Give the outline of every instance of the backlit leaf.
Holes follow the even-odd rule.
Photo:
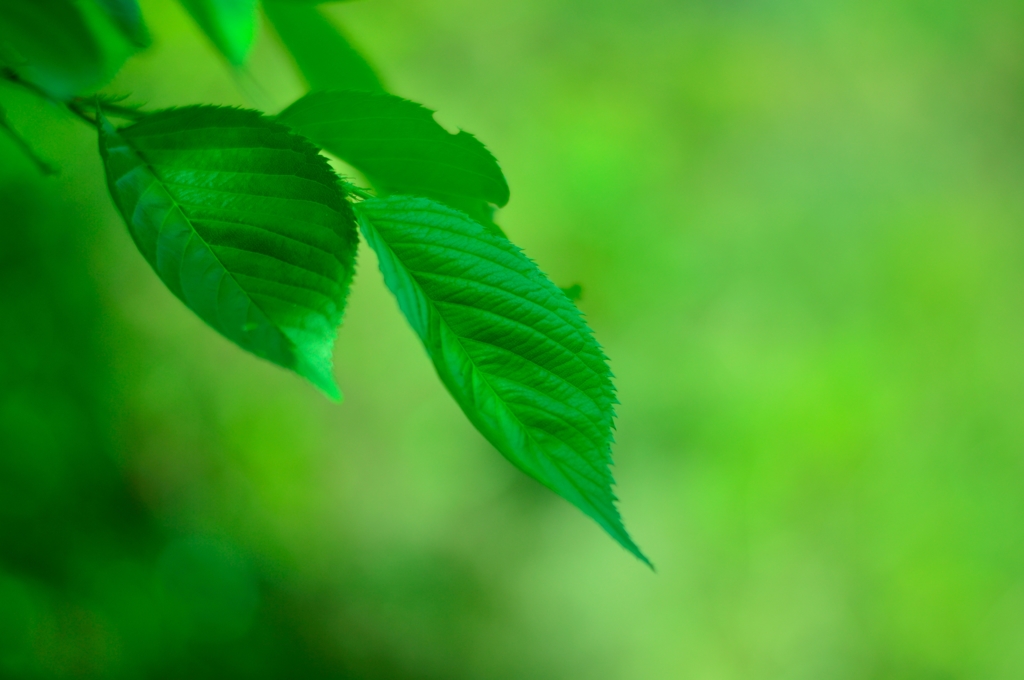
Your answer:
[[[282,0],[270,0],[264,3],[264,10],[312,90],[357,90],[380,92],[384,89],[372,67],[335,26],[314,5]]]
[[[351,207],[326,159],[307,141],[254,111],[205,106],[157,112],[120,131],[102,121],[99,140],[111,193],[139,249],[171,291],[212,327],[245,349],[298,373],[335,399],[341,397],[332,377],[332,349],[352,275],[358,238]]]
[[[364,236],[377,253],[384,279],[427,351],[443,383],[478,430],[511,462],[580,508],[634,555],[648,562],[623,527],[612,491],[610,444],[616,398],[605,356],[575,306],[514,244],[491,233],[462,213],[422,197],[395,196],[361,202],[355,207]]]
[[[391,95],[349,91],[311,93],[300,99],[279,115],[278,119],[361,171],[381,194],[408,194],[430,197],[462,211],[481,223],[491,222],[491,204],[501,207],[509,200],[509,189],[501,170],[493,156],[474,136],[464,131],[452,135],[435,121],[431,111],[413,102]]]
[[[244,63],[253,43],[256,33],[258,0],[180,0],[209,38],[232,65],[239,66]]]

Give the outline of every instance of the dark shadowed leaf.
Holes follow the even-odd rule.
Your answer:
[[[0,62],[15,71],[20,77],[37,85],[54,98],[64,99],[93,90],[103,85],[118,69],[131,52],[131,48],[117,32],[97,6],[90,3],[74,3],[69,0],[0,0]]]
[[[580,508],[637,557],[648,562],[623,527],[612,491],[610,444],[616,398],[605,356],[575,306],[516,246],[490,232],[457,211],[422,197],[397,196],[364,201],[356,206],[361,229],[378,256],[385,280],[431,358],[441,379],[474,426],[511,462]]]
[[[150,38],[143,21],[141,13],[137,0],[98,0],[98,4],[129,41],[137,47],[142,48],[149,44]]]
[[[209,38],[232,65],[239,66],[244,63],[255,38],[257,21],[257,10],[258,0],[180,0]]]
[[[375,71],[339,30],[312,4],[283,0],[271,0],[264,3],[264,11],[295,61],[311,90],[357,90],[380,92],[384,90]]]
[[[112,195],[138,247],[168,288],[207,323],[243,348],[302,375],[333,398],[341,397],[332,377],[332,349],[353,272],[358,237],[351,208],[328,162],[309,142],[254,111],[206,106],[161,111],[119,131],[102,121],[100,146]]]
[[[430,197],[462,211],[484,224],[491,221],[491,205],[504,206],[509,198],[509,189],[501,170],[493,156],[474,136],[464,131],[452,135],[435,121],[430,110],[410,101],[392,95],[346,91],[342,92],[314,92],[300,99],[279,115],[278,119],[361,171],[381,194],[409,194]]]

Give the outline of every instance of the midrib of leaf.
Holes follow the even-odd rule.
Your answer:
[[[444,300],[438,303],[462,306],[484,314],[489,314],[521,327],[534,334],[559,346],[576,359],[586,368],[587,372],[593,375],[593,369],[584,358],[584,354],[571,348],[559,339],[541,333],[532,327],[518,320],[491,310],[463,303]],[[505,264],[476,252],[460,249],[448,244],[443,245],[397,241],[393,245],[411,245],[425,251],[431,248],[459,253],[484,260],[518,277],[521,273],[509,268]],[[407,267],[411,271],[416,271],[419,276],[432,277],[444,277],[464,282],[474,287],[485,288],[507,295],[510,291],[491,284],[461,276],[451,274],[413,270]],[[599,399],[590,392],[591,386],[581,387],[572,383],[528,357],[518,354],[519,357],[535,365],[588,398],[598,411],[603,410]],[[515,296],[530,306],[545,312],[559,313],[555,310],[551,310],[530,299],[517,294]],[[473,342],[491,345],[499,349],[506,349],[498,345],[477,339],[467,338]],[[596,422],[584,413],[585,417],[600,428],[606,426],[607,422]],[[594,388],[601,394],[600,385]],[[578,330],[576,335],[583,335]]]
[[[554,343],[570,354],[581,363],[586,366],[580,354],[556,339],[541,333],[527,324],[489,309],[473,306],[467,303],[438,300],[434,304],[466,307],[484,315],[494,316],[525,329],[531,333]],[[518,357],[532,364],[542,371],[586,398],[599,412],[602,405],[584,388],[576,385],[530,357],[517,353]],[[488,288],[505,293],[510,292],[494,286],[463,277],[447,274],[419,271],[408,268],[415,275],[426,277],[442,277],[465,282],[472,287]],[[596,421],[588,414],[579,408],[569,405],[598,429],[606,424]],[[474,338],[465,338],[471,342],[488,345],[504,351],[509,351],[499,345]],[[535,307],[541,307],[537,303],[516,294],[517,298]],[[481,258],[514,273],[502,264],[486,258]],[[544,394],[523,383],[518,383],[548,398]],[[444,248],[459,252],[465,252],[458,249],[439,246],[431,247]],[[588,440],[592,437],[588,434],[582,433]],[[598,449],[603,445],[603,441],[597,444]]]
[[[199,186],[169,180],[159,169],[162,165],[153,163],[137,148],[129,147],[145,163],[147,168],[162,186],[175,186],[192,191],[200,188],[204,192],[216,193],[231,197],[240,196],[237,192],[206,186]],[[335,260],[335,255],[323,247],[258,225],[233,219],[225,215],[216,218],[204,217],[200,221],[239,225],[249,229],[260,231],[318,251]],[[287,177],[310,183],[309,179],[289,173],[213,170],[206,168],[191,168],[175,164],[171,169],[174,173],[185,172],[215,176],[259,176],[273,178]],[[262,146],[179,146],[173,151],[222,151],[226,149],[294,153],[294,150]],[[300,268],[304,272],[313,274],[325,280],[334,288],[338,288],[339,284],[320,272],[300,267],[296,264],[264,252],[239,248],[232,246],[221,245],[217,248],[242,250],[274,259],[287,266]],[[265,200],[277,201],[283,204],[302,203],[318,207],[324,207],[320,202],[304,198],[284,197],[255,194],[245,195],[259,195]],[[236,132],[238,127],[202,126],[189,129],[191,133],[214,131]],[[201,211],[214,209],[204,205],[184,202],[175,198],[171,192],[167,192],[171,199],[179,209],[183,206],[197,209]],[[315,226],[315,224],[296,216],[286,209],[271,214],[288,216],[291,220]],[[234,213],[258,215],[263,214],[233,204],[229,210]],[[175,136],[173,132],[143,135],[147,139],[157,139]],[[284,285],[295,285],[263,278],[262,280]],[[202,240],[216,258],[211,245]],[[181,210],[191,226],[193,221]],[[322,296],[323,292],[307,289]],[[217,257],[218,262],[223,266],[223,262]]]
[[[160,188],[188,224],[191,230],[189,242],[193,239],[197,239],[220,267],[223,273],[221,280],[218,284],[218,299],[220,295],[220,290],[223,285],[223,278],[228,277],[234,282],[250,304],[259,311],[266,323],[275,330],[278,335],[287,343],[295,355],[299,355],[297,345],[271,317],[265,310],[252,296],[219,257],[212,246],[200,235],[192,220],[172,193],[165,188],[165,183],[163,178],[140,150],[131,144],[128,137],[118,134],[126,147],[139,158],[146,170],[152,174]],[[258,279],[279,285],[292,285],[252,275],[244,275],[250,278]],[[163,231],[170,213],[168,212],[164,217],[158,230],[158,238],[163,235]],[[247,174],[272,176],[276,176],[270,173],[258,173],[245,173]],[[275,257],[278,261],[291,266],[296,266]],[[137,211],[143,204],[141,199],[136,206]],[[181,273],[181,268],[184,264],[184,259],[179,265],[179,277]],[[269,257],[274,257],[263,253],[257,253]],[[297,304],[292,301],[285,301],[291,304]],[[204,172],[218,173],[218,171],[208,171]],[[207,129],[223,129],[221,128],[203,128]],[[102,121],[106,125],[110,125],[106,121]],[[124,175],[118,182],[122,179],[129,175]],[[340,394],[334,398],[340,398]],[[153,189],[149,188],[146,193]],[[253,225],[244,225],[250,227]]]
[[[523,322],[493,310],[475,306],[465,303],[446,300],[430,301],[435,308],[439,305],[459,306],[471,309],[480,314],[494,316],[504,321],[522,328],[535,336],[553,343],[577,360],[587,369],[588,373],[592,371],[580,352],[573,349],[558,339],[543,333]],[[487,288],[501,293],[513,295],[519,300],[534,308],[547,312],[552,312],[535,301],[505,289],[484,282],[458,275],[418,270],[406,265],[406,270],[415,278],[425,277],[445,278],[465,283],[468,287]],[[433,249],[458,253],[471,256],[488,262],[520,278],[522,274],[500,262],[476,252],[465,250],[449,245],[418,243],[395,241],[387,245],[389,252],[397,258],[392,246],[409,245],[424,251]],[[530,357],[517,353],[517,357],[535,366],[545,373],[584,397],[600,412],[602,408],[600,401],[591,394],[588,387],[582,387],[571,382]],[[589,414],[575,406],[565,403],[577,412],[598,429],[607,426],[606,422],[595,421]],[[503,351],[511,351],[499,345],[474,338],[462,338],[458,335],[461,345],[465,348],[463,340],[479,344],[489,345]],[[513,381],[549,400],[549,396],[522,382]],[[593,443],[591,435],[581,431],[573,423],[565,422]],[[603,439],[595,445],[599,450],[606,445]],[[485,369],[477,367],[482,373],[487,374]],[[503,380],[512,380],[499,376],[494,376]]]
[[[590,401],[599,412],[601,406],[583,389],[564,378],[545,366],[526,356],[517,353],[516,356],[536,367],[562,384],[567,386]],[[432,303],[436,309],[438,305],[457,305],[467,307],[485,315],[489,314],[518,325],[527,328],[533,333],[549,339],[548,336],[544,336],[535,330],[521,323],[503,315],[497,314],[488,310],[462,303],[456,303],[439,300]],[[560,420],[579,433],[599,450],[605,446],[604,440],[594,441],[592,433],[585,432],[575,425],[560,416],[555,416]],[[579,414],[587,421],[599,429],[604,425],[594,420],[591,416],[581,409],[567,402],[561,402],[561,405],[568,407]],[[467,355],[472,356],[465,347],[465,341],[494,347],[500,350],[509,351],[505,348],[493,343],[473,338],[464,338],[457,336]],[[513,382],[547,400],[552,400],[550,396],[523,382],[501,376],[492,377]],[[490,375],[484,368],[477,366],[477,370],[486,375]],[[527,404],[519,404],[524,408],[533,408]],[[415,278],[417,272],[410,270]],[[575,357],[579,358],[578,354],[573,353]],[[423,271],[418,273],[423,276]],[[519,299],[526,300],[521,296]],[[441,318],[445,318],[442,313]],[[567,444],[570,448],[575,449]],[[568,348],[564,348],[571,352]],[[599,473],[599,469],[595,468]]]
[[[463,339],[451,326],[435,302],[425,294],[417,279],[417,272],[407,266],[386,240],[380,234],[365,215],[357,211],[358,220],[367,237],[386,249],[391,260],[399,264],[415,289],[417,297],[426,308],[429,314],[436,316],[439,328],[455,340],[462,357],[481,378],[495,401],[510,415],[518,428],[529,442],[532,453],[542,450],[544,444],[537,440],[533,432],[534,428],[524,423],[514,408],[515,404],[503,398],[491,382],[495,378],[512,381],[533,391],[532,387],[511,379],[490,374],[474,360]],[[616,514],[608,514],[587,499],[587,492],[566,472],[562,462],[553,456],[548,458],[552,466],[557,469],[563,479],[578,492],[578,502],[573,502],[579,507],[581,502],[585,507],[580,508],[595,519],[624,547],[650,567],[654,568],[625,531],[620,529],[621,520]],[[590,470],[597,473],[597,479],[590,478],[598,487],[611,482],[611,475],[597,466],[584,455],[580,455],[575,447],[554,434],[545,433],[577,454],[586,464]],[[556,493],[561,494],[559,490],[545,480],[546,476],[544,469],[529,469],[520,461],[509,459],[512,463]],[[482,433],[490,429],[476,422],[475,415],[464,409],[465,414]],[[489,261],[518,276],[522,275],[500,263],[473,253],[473,255]],[[517,352],[516,356],[537,365],[533,360]],[[577,387],[577,389],[600,408],[589,394]],[[603,443],[597,448],[604,451],[607,460],[607,444]],[[581,360],[580,353],[565,347],[568,351]],[[531,304],[535,303],[515,293],[516,297]],[[455,386],[448,385],[450,392],[459,393]],[[441,378],[447,385],[449,376],[441,374]],[[543,463],[541,456],[531,456],[537,462]],[[610,500],[614,503],[615,497],[609,489]],[[424,338],[429,337],[429,329],[425,329]],[[472,342],[480,342],[470,338],[466,338]],[[512,352],[506,348],[498,347],[503,350]],[[565,420],[556,414],[558,420]],[[571,423],[566,423],[578,431]],[[501,290],[507,294],[511,291]],[[581,432],[589,440],[589,436]]]
[[[499,395],[490,382],[488,373],[476,364],[471,355],[464,345],[463,340],[451,327],[434,302],[426,295],[416,279],[416,272],[410,268],[403,267],[408,273],[411,281],[415,284],[418,297],[425,301],[426,305],[437,317],[443,327],[455,340],[470,365],[484,377],[484,381],[496,400],[504,405],[507,410],[512,414],[516,421],[532,442],[536,444],[529,432],[529,428],[521,421],[516,413],[508,406],[506,401]],[[382,238],[376,239],[384,245],[394,261],[401,263],[402,261],[387,242]],[[362,217],[359,224],[363,225]]]
[[[334,259],[334,255],[321,246],[307,242],[292,236],[271,230],[261,226],[238,220],[215,218],[202,218],[206,222],[216,222],[226,224],[235,224],[266,233],[318,251]],[[196,188],[192,185],[168,181],[155,174],[162,184],[190,189]],[[200,204],[189,203],[176,201],[176,205],[189,207],[204,210],[209,208]],[[232,211],[242,214],[259,215],[264,214],[247,209],[243,210],[232,206]],[[203,191],[234,196],[233,192],[203,187]],[[326,280],[334,287],[338,287],[337,283],[321,273],[306,269],[306,271],[317,275]],[[283,201],[308,203],[314,205],[321,205],[313,201],[302,199],[279,199]],[[297,218],[289,214],[291,219],[309,224],[313,224]],[[295,266],[294,264],[275,257],[284,264]],[[270,257],[274,256],[257,251],[250,251]],[[279,216],[289,213],[272,213]],[[261,173],[243,173],[247,174],[263,174]],[[215,171],[203,171],[207,172],[217,172]],[[243,174],[241,173],[229,173],[233,174]],[[275,197],[263,197],[267,198],[277,198]],[[229,246],[217,246],[221,247],[231,247]]]

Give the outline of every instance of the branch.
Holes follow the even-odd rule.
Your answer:
[[[139,110],[139,106],[118,104],[124,98],[112,98],[98,95],[91,98],[79,97],[75,97],[72,101],[72,103],[92,109],[99,107],[106,116],[136,121],[148,115],[146,112]]]
[[[17,85],[48,101],[65,107],[73,114],[94,128],[97,124],[95,118],[86,113],[87,109],[99,107],[102,112],[116,118],[126,119],[134,121],[143,117],[147,114],[135,107],[119,104],[114,101],[105,101],[99,97],[94,98],[76,97],[66,102],[55,98],[35,84],[20,77],[16,72],[9,68],[2,68],[0,72],[0,78]]]
[[[87,113],[80,102],[76,100],[72,100],[65,104],[68,110],[92,127],[96,128],[98,124],[96,119]]]
[[[0,70],[0,77],[7,81],[20,86],[26,89],[36,95],[50,102],[61,103],[55,99],[41,88],[34,84],[21,78],[16,72],[9,68],[4,68]]]
[[[57,174],[58,170],[38,156],[28,143],[9,123],[6,116],[6,111],[0,106],[0,126],[18,147],[36,166],[43,175],[51,176]]]

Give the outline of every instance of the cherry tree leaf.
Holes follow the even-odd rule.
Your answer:
[[[167,287],[203,320],[242,348],[302,375],[332,398],[341,398],[332,375],[332,349],[353,273],[358,238],[353,212],[335,173],[313,145],[283,126],[253,111],[209,106],[197,106],[158,112],[118,131],[103,119],[100,129],[100,149],[105,165],[110,191],[138,247]]]
[[[53,98],[65,100],[75,95],[91,92],[108,82],[134,50],[103,9],[92,2],[74,2],[70,0],[3,0],[0,4],[0,65],[12,70],[25,80],[33,83]]]
[[[492,204],[501,208],[509,201],[509,188],[497,161],[480,141],[464,130],[452,135],[434,120],[432,111],[417,104],[393,95],[351,91],[311,92],[279,114],[278,119],[364,173],[377,190],[383,194],[405,194],[429,197],[464,212],[482,224],[491,225]]]
[[[394,196],[367,200],[355,206],[361,230],[378,257],[384,279],[425,348],[445,386],[474,425],[509,461],[581,509],[635,556],[649,564],[624,527],[613,496],[610,445],[616,399],[607,360],[575,305],[517,247],[455,210],[423,197]]]

